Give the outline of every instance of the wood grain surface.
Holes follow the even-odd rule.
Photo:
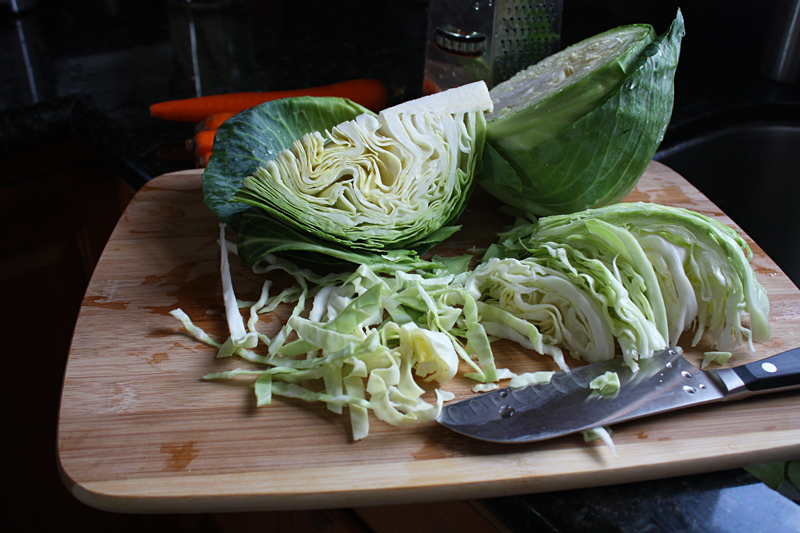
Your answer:
[[[348,417],[328,412],[324,405],[277,398],[269,406],[257,408],[248,382],[202,382],[204,374],[246,365],[241,359],[215,359],[215,350],[192,339],[168,312],[179,307],[212,336],[224,341],[226,330],[219,271],[218,220],[203,204],[200,170],[167,174],[150,181],[133,199],[108,242],[87,290],[75,330],[64,381],[58,431],[58,453],[64,481],[77,498],[94,507],[119,512],[175,512],[311,509],[452,500],[549,491],[669,477],[800,457],[800,392],[789,392],[676,412],[615,426],[613,435],[618,457],[600,442],[585,444],[579,435],[526,445],[496,445],[463,438],[432,422],[399,429],[372,418],[369,437],[352,443]],[[800,291],[753,242],[754,268],[770,297],[772,339],[751,353],[744,347],[736,350],[728,365],[738,365],[800,346]],[[654,161],[627,200],[653,202],[690,208],[734,225],[721,211],[677,173]],[[445,255],[488,245],[510,220],[496,213],[497,203],[478,190],[462,218],[464,229],[435,252]],[[518,372],[556,369],[549,359],[507,342],[494,345],[499,366]],[[232,257],[235,287],[240,298],[256,300],[263,280]],[[261,318],[265,333],[275,333],[288,314],[288,307]],[[697,365],[710,346],[705,338],[697,347],[683,346],[688,358]],[[470,395],[470,381],[458,378],[446,386],[460,398]]]

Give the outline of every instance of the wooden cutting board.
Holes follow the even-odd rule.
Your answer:
[[[101,509],[124,512],[171,512],[311,509],[463,499],[549,491],[669,477],[800,457],[800,392],[790,392],[681,411],[615,426],[613,435],[618,457],[601,443],[584,443],[579,435],[528,445],[496,445],[462,438],[433,422],[398,429],[372,418],[369,438],[352,443],[348,417],[330,413],[325,406],[277,398],[269,406],[257,408],[252,390],[247,383],[201,381],[203,374],[246,365],[242,360],[215,358],[215,350],[189,337],[168,311],[180,307],[212,336],[223,341],[226,334],[219,270],[218,221],[203,204],[200,170],[160,175],[139,191],[120,220],[91,279],[77,323],[64,380],[58,432],[58,452],[64,480],[76,498]],[[739,348],[729,363],[734,366],[800,346],[800,291],[752,241],[755,256],[753,266],[770,297],[772,338],[752,352]],[[677,173],[653,161],[627,201],[647,201],[690,208],[734,225],[722,212]],[[497,204],[478,189],[463,217],[464,229],[437,252],[460,253],[473,246],[487,246],[510,220],[495,212]],[[498,366],[521,372],[556,368],[549,359],[507,342],[495,346]],[[263,280],[231,258],[238,298],[256,300]],[[281,308],[261,320],[267,334],[278,330],[288,311]],[[689,359],[696,364],[710,347],[705,338],[696,348],[683,345]],[[471,394],[469,380],[457,379],[446,387],[460,398]]]

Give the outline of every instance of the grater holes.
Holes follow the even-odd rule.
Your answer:
[[[537,62],[541,59],[560,49],[560,27],[561,2],[505,0],[503,5],[499,3],[494,34],[496,50],[494,61],[493,79],[495,83],[506,80],[517,72]]]

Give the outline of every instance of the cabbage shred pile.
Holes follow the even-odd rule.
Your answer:
[[[515,341],[523,347],[552,357],[561,371],[570,371],[564,354],[590,363],[621,356],[634,371],[638,360],[676,343],[684,330],[695,329],[690,342],[695,346],[706,332],[721,351],[769,338],[767,297],[749,265],[751,251],[738,234],[721,223],[692,211],[645,203],[629,203],[532,221],[521,219],[492,246],[475,270],[467,270],[468,260],[449,261],[450,270],[380,273],[364,264],[352,272],[322,276],[270,253],[252,267],[255,273],[286,272],[297,284],[271,295],[272,282],[267,275],[257,302],[242,302],[235,297],[228,256],[238,251],[226,238],[225,224],[220,224],[221,278],[230,337],[220,343],[209,337],[180,308],[171,312],[196,339],[215,347],[220,358],[236,356],[253,364],[204,376],[209,380],[252,378],[257,405],[268,405],[276,395],[326,404],[331,411],[342,414],[348,409],[354,441],[369,435],[369,413],[394,426],[434,420],[453,395],[442,388],[464,367],[478,392],[497,388],[500,381],[517,377],[510,369],[497,368],[491,344],[500,338]],[[269,337],[258,331],[259,317],[283,304],[292,306],[291,316],[276,335]]]

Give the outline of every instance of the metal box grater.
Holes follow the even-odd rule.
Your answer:
[[[428,12],[428,24],[423,93],[428,94],[483,79],[490,88],[509,78],[518,72],[560,49],[560,37],[563,0],[544,2],[534,2],[518,0],[430,0]]]

